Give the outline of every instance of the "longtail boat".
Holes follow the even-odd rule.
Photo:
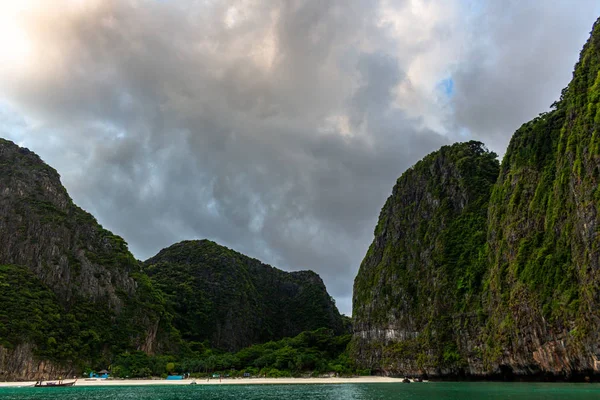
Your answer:
[[[74,380],[76,381],[70,382],[63,382],[59,380],[58,382],[52,382],[50,381],[43,383],[43,381],[35,382],[37,383],[33,386],[36,387],[68,387],[72,386],[76,383],[77,379]]]

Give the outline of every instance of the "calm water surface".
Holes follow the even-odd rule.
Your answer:
[[[325,400],[366,400],[395,399],[418,400],[422,399],[443,400],[489,400],[506,399],[583,400],[600,399],[600,384],[554,384],[532,383],[445,383],[401,384],[339,384],[309,385],[305,384],[291,385],[248,385],[144,386],[88,387],[56,388],[0,388],[0,400],[49,399],[73,400],[77,399],[92,400],[191,400],[195,399],[212,400],[246,399],[251,400],[273,399],[292,400],[308,399]]]

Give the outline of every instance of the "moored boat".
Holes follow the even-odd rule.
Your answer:
[[[76,383],[77,379],[74,380],[76,381],[70,382],[62,382],[64,381],[60,380],[57,382],[49,381],[44,383],[44,381],[40,381],[35,383],[34,387],[68,387],[72,386]]]

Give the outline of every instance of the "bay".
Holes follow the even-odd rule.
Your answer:
[[[424,399],[439,400],[497,400],[502,399],[583,400],[600,399],[600,384],[516,383],[438,383],[431,382],[412,384],[391,383],[379,384],[308,384],[286,385],[218,385],[162,386],[123,386],[52,388],[0,388],[0,400],[50,399],[73,400],[77,399],[92,400],[192,400],[198,399],[207,400],[231,400],[235,399],[264,400],[276,399],[287,400],[313,399],[318,400],[372,400],[395,399],[418,400]]]

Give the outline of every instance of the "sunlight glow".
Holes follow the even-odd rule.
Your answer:
[[[33,9],[40,2],[33,0],[22,0],[18,1],[0,1],[0,68],[20,68],[25,66],[28,60],[32,50],[32,45],[27,35],[23,22],[23,14]]]

